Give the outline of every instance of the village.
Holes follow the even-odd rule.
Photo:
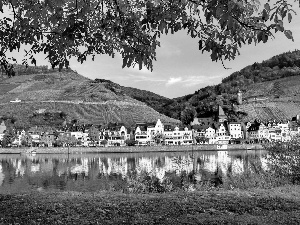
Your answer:
[[[217,118],[210,117],[204,118],[195,118],[188,126],[169,124],[165,124],[159,119],[154,123],[147,123],[143,122],[137,123],[134,128],[128,128],[123,124],[112,123],[105,127],[91,125],[81,129],[57,129],[49,128],[45,129],[37,127],[32,127],[27,130],[21,130],[8,133],[5,123],[2,121],[0,125],[0,139],[2,147],[27,147],[31,146],[36,147],[61,147],[70,146],[93,147],[128,146],[182,145],[213,144],[223,145],[222,144],[245,144],[272,142],[276,141],[285,142],[290,141],[292,138],[300,133],[299,114],[288,121],[274,121],[262,122],[257,120],[250,122],[229,122],[221,106],[219,110]]]

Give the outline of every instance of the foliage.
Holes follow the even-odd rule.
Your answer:
[[[164,139],[165,141],[165,135],[161,133],[157,132],[159,133],[154,134],[152,138],[155,142],[156,144],[160,144],[163,143]]]
[[[77,141],[77,139],[73,136],[72,136],[69,134],[64,133],[64,134],[59,135],[56,141],[56,145],[59,146],[71,146],[76,145]]]
[[[108,142],[107,140],[103,140],[101,141],[101,145],[102,145],[106,146]]]
[[[32,139],[31,135],[30,135],[27,133],[26,132],[24,136],[23,134],[21,137],[21,144],[22,146],[26,146],[27,147],[32,145]]]
[[[196,112],[194,108],[190,106],[187,106],[181,113],[181,122],[186,125],[189,125],[194,119]]]
[[[7,130],[4,135],[3,138],[1,145],[2,143],[2,147],[7,147],[11,145],[14,140],[15,140],[16,136],[15,132],[11,129],[7,129]]]
[[[94,126],[90,127],[90,128],[88,132],[88,135],[91,141],[94,142],[99,141],[99,130]]]
[[[136,141],[131,139],[127,139],[126,141],[125,139],[125,144],[128,146],[135,146],[136,145]]]
[[[195,139],[197,143],[208,143],[209,140],[210,139],[203,136],[196,136]]]
[[[289,142],[276,142],[265,144],[265,147],[268,152],[268,156],[267,156],[269,171],[277,175],[283,179],[287,179],[294,184],[300,184],[300,137],[298,136],[294,138]]]
[[[19,50],[22,45],[31,45],[30,50],[26,52],[25,65],[29,59],[32,64],[36,64],[35,54],[44,51],[53,67],[58,66],[59,68],[68,67],[69,63],[68,59],[72,56],[76,57],[78,61],[84,62],[90,54],[94,60],[95,54],[107,54],[113,57],[118,51],[123,59],[123,67],[138,64],[140,69],[144,66],[152,70],[152,61],[156,59],[156,48],[161,45],[158,40],[161,34],[175,33],[184,29],[190,37],[199,39],[199,50],[210,52],[212,60],[234,59],[242,45],[261,42],[267,42],[274,32],[284,32],[287,38],[293,40],[292,32],[284,29],[284,20],[290,22],[294,12],[289,0],[278,0],[272,5],[265,3],[263,10],[259,8],[258,1],[225,1],[221,0],[207,1],[145,1],[129,2],[124,0],[114,1],[105,0],[101,1],[96,0],[88,1],[79,0],[75,1],[65,0],[40,1],[36,0],[28,1],[15,0],[13,1],[1,0],[0,10],[3,14],[0,25],[1,37],[0,45],[2,46],[0,54],[2,66],[8,71],[6,54],[10,51]],[[9,16],[3,13],[5,11],[14,16]]]

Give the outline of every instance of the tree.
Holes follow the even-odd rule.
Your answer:
[[[187,106],[181,113],[181,122],[186,125],[189,125],[194,119],[195,113],[196,115],[196,110],[192,107],[191,106]]]
[[[199,143],[208,143],[209,140],[210,139],[203,136],[198,136],[196,137],[195,138],[196,142]]]
[[[15,133],[12,129],[8,129],[5,133],[3,137],[2,143],[2,147],[6,147],[10,146],[15,139],[16,137]]]
[[[76,144],[77,143],[77,139],[75,137],[68,134],[62,134],[58,136],[56,143],[57,146],[71,146]]]
[[[125,139],[125,144],[128,146],[135,146],[136,145],[136,141],[131,139],[127,139],[126,141]]]
[[[152,70],[152,61],[156,59],[156,48],[160,46],[159,39],[161,34],[175,33],[184,29],[190,37],[199,39],[199,50],[210,52],[212,60],[234,59],[242,45],[261,42],[267,42],[274,32],[284,32],[287,38],[293,40],[292,32],[284,29],[284,21],[292,21],[293,7],[291,0],[282,0],[274,1],[273,5],[266,3],[263,8],[259,6],[259,1],[255,0],[176,0],[172,1],[154,0],[145,1],[107,0],[47,0],[43,1],[35,0],[26,1],[18,0],[0,0],[0,7],[1,14],[0,29],[1,39],[0,62],[4,70],[9,74],[10,70],[8,63],[7,52],[21,49],[21,45],[27,45],[32,47],[27,51],[23,62],[27,65],[29,59],[32,64],[37,64],[33,54],[44,52],[53,68],[57,65],[60,69],[69,65],[69,57],[76,57],[78,61],[83,62],[90,56],[94,59],[96,54],[107,54],[114,57],[116,53],[120,53],[123,59],[123,68],[138,64],[140,70],[143,65]]]
[[[32,138],[30,134],[26,133],[26,134],[21,136],[21,145],[23,146],[27,146],[25,147],[30,146],[32,145]]]
[[[88,136],[89,134],[90,139],[92,142],[96,142],[99,141],[99,131],[96,127],[92,126],[92,128],[91,126],[88,132]]]
[[[106,140],[102,140],[101,143],[101,145],[105,146],[106,144],[107,146],[108,141]]]

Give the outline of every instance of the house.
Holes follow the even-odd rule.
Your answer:
[[[4,140],[3,139],[6,129],[6,127],[4,122],[3,119],[0,125],[0,140]]]
[[[223,136],[228,135],[228,132],[224,123],[219,123],[221,124],[214,124],[214,125],[216,129],[216,135],[219,136]]]
[[[164,141],[166,145],[189,145],[193,144],[193,131],[188,129],[187,127],[182,128],[184,127],[178,128],[180,127],[176,126],[173,131],[165,131],[164,133],[165,137],[165,141]]]
[[[110,132],[107,139],[109,147],[110,146],[125,146],[125,142],[129,137],[128,131],[127,130],[124,125],[117,125],[113,127],[111,127]]]
[[[269,138],[268,136],[269,141],[274,141],[272,142],[276,141],[274,142],[278,141],[282,141],[282,139],[281,130],[279,128],[275,128],[273,127],[268,129],[269,131]]]
[[[228,128],[230,136],[230,137],[236,139],[240,138],[244,138],[244,133],[243,135],[242,127],[241,123],[235,122],[231,122],[228,124]]]
[[[211,127],[208,127],[205,131],[205,137],[207,138],[211,138],[215,137],[216,133],[215,129],[210,126]]]
[[[135,132],[135,140],[138,146],[139,145],[146,145],[148,144],[148,140],[147,129],[145,126],[137,126]]]

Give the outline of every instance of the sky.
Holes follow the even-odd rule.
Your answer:
[[[244,45],[240,50],[241,54],[231,61],[224,61],[225,67],[231,69],[225,69],[220,61],[216,62],[211,61],[209,53],[203,53],[198,50],[198,39],[193,39],[186,34],[186,30],[174,34],[164,35],[160,38],[161,46],[157,51],[157,61],[153,61],[153,73],[144,68],[139,71],[138,66],[134,68],[126,68],[122,69],[122,58],[118,55],[114,58],[104,55],[99,55],[95,57],[95,61],[91,61],[91,57],[85,62],[81,64],[74,59],[70,60],[70,67],[78,73],[91,79],[108,79],[123,86],[132,87],[153,92],[160,95],[170,98],[180,97],[189,94],[191,94],[203,87],[220,83],[222,79],[228,76],[232,73],[256,62],[260,62],[268,59],[275,55],[285,52],[300,49],[300,11],[297,6],[296,11],[299,15],[294,15],[291,24],[286,21],[285,28],[293,31],[294,41],[287,39],[283,33],[277,32],[274,40],[270,40],[266,43],[260,43],[256,45]],[[40,56],[36,63],[39,65],[50,65]]]

